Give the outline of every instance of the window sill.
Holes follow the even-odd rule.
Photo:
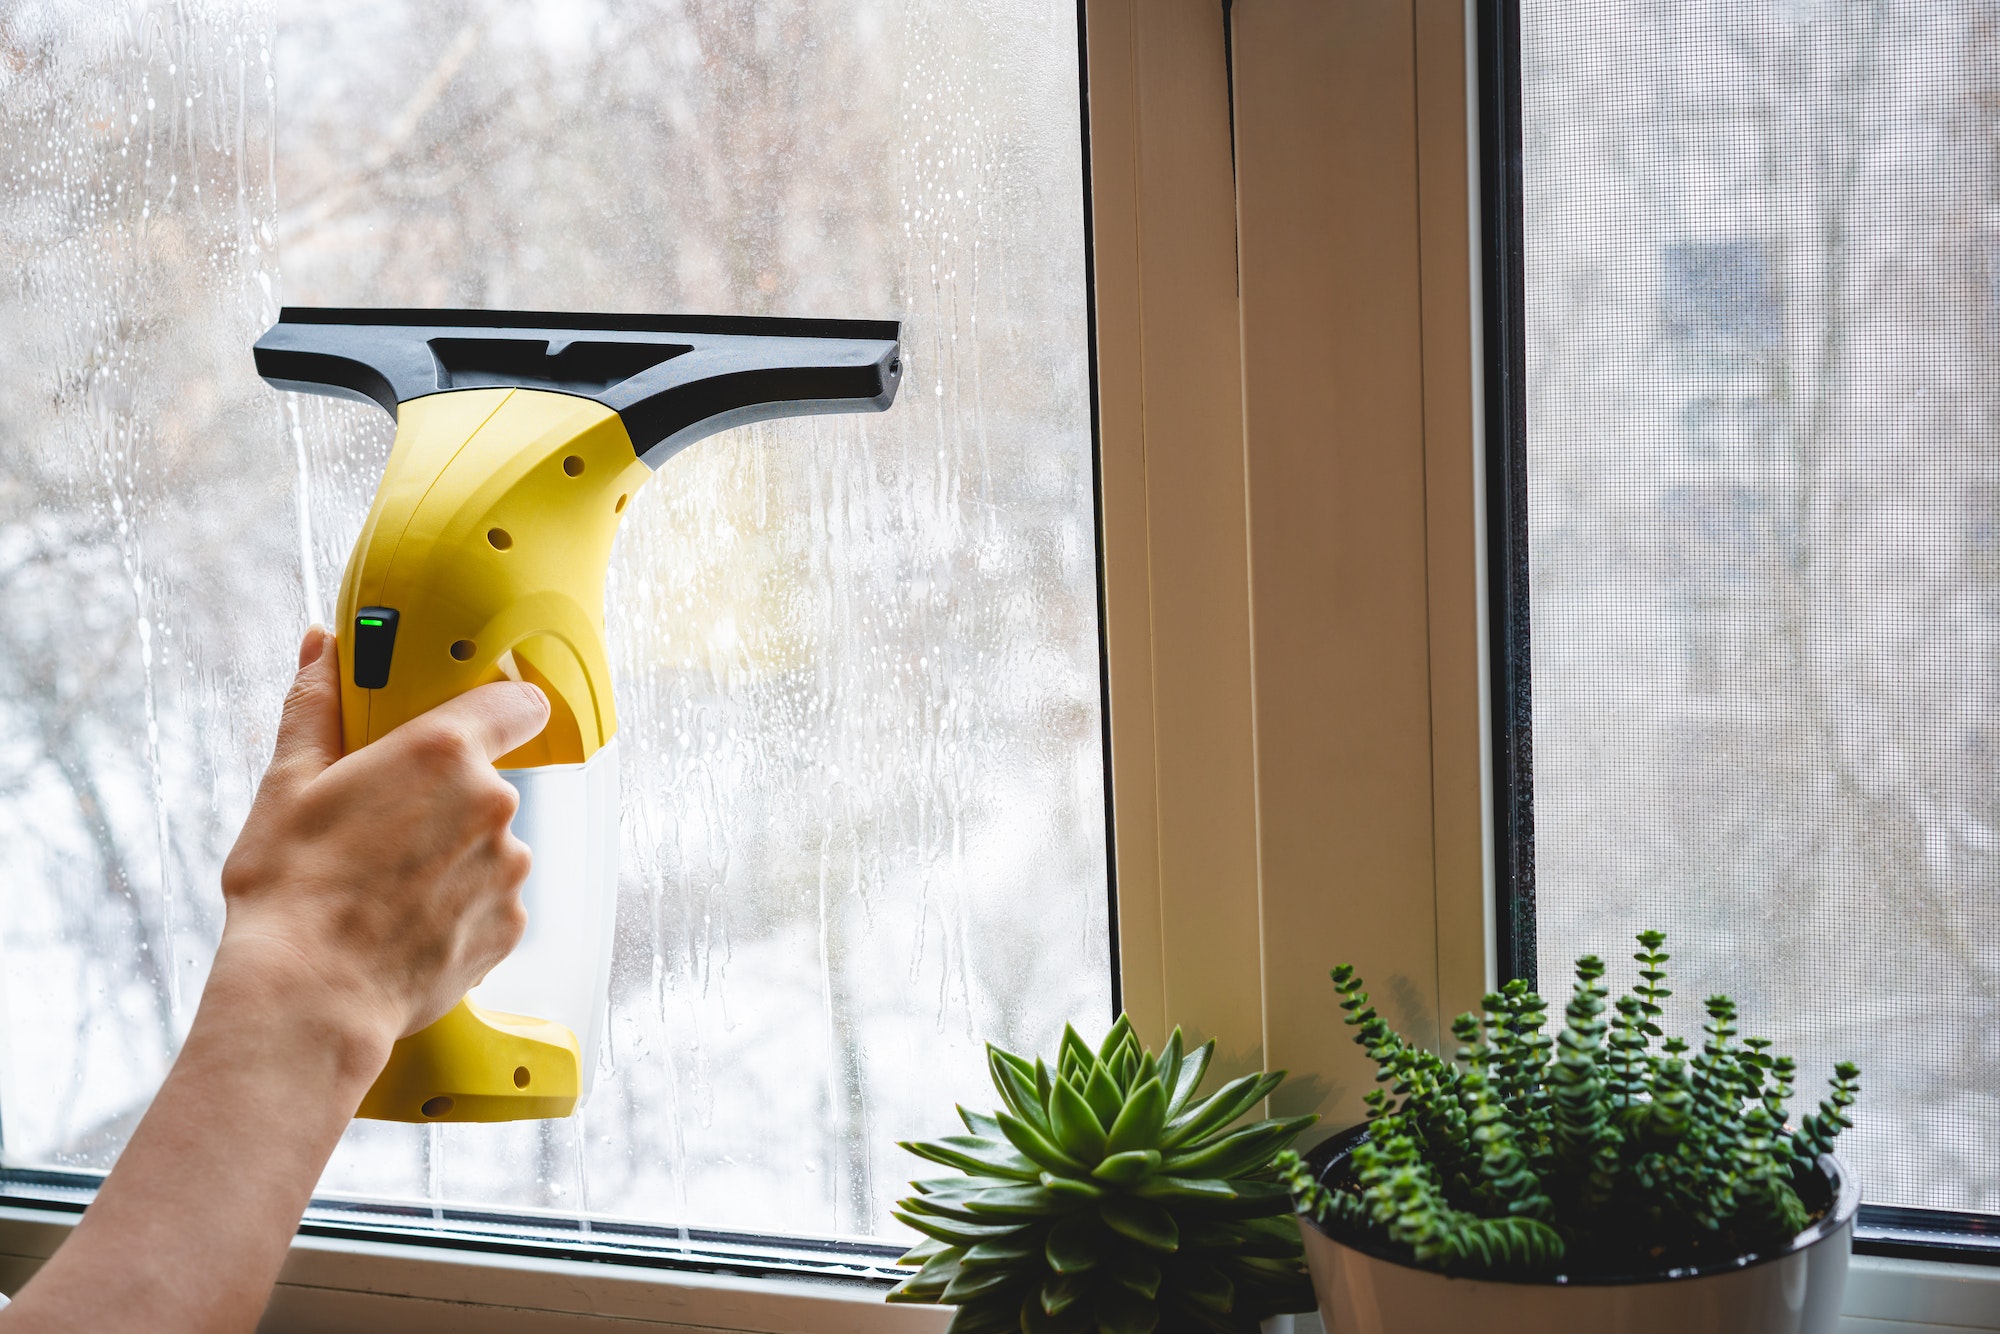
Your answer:
[[[1955,1264],[1858,1255],[1852,1261],[1842,1324],[1843,1334],[1943,1334],[1947,1331],[2000,1331],[2000,1266],[1981,1264]]]
[[[372,1334],[445,1334],[539,1334],[543,1331],[727,1331],[736,1334],[939,1334],[951,1313],[937,1308],[884,1305],[881,1285],[854,1279],[812,1279],[789,1275],[758,1278],[602,1261],[472,1251],[345,1237],[303,1235],[296,1239],[261,1329],[296,1334],[367,1329]],[[1842,1334],[1964,1334],[2000,1330],[2000,1266],[1947,1264],[1856,1255],[1850,1277]],[[0,1290],[17,1290],[66,1237],[76,1215],[0,1204]],[[1322,1334],[1316,1317],[1293,1320],[1291,1334]]]
[[[1852,1259],[1840,1334],[1977,1334],[2000,1330],[2000,1265],[1952,1264],[1857,1255]],[[1298,1317],[1288,1334],[1324,1334],[1317,1317]]]
[[[554,1330],[625,1331],[724,1331],[753,1334],[938,1334],[951,1313],[935,1308],[884,1305],[881,1285],[854,1279],[813,1279],[789,1275],[757,1278],[623,1263],[494,1253],[337,1236],[300,1235],[295,1241],[260,1329],[295,1334],[366,1329],[372,1334],[443,1334],[447,1331],[487,1334],[534,1334]],[[22,1206],[0,1206],[0,1290],[17,1290],[66,1237],[76,1215]]]

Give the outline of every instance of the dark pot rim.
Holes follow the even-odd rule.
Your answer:
[[[1379,1260],[1450,1281],[1494,1283],[1533,1287],[1588,1286],[1622,1286],[1683,1281],[1732,1273],[1789,1257],[1849,1230],[1860,1205],[1861,1190],[1858,1180],[1834,1154],[1823,1154],[1817,1162],[1830,1187],[1832,1205],[1823,1216],[1783,1246],[1702,1264],[1623,1274],[1554,1274],[1541,1277],[1449,1275],[1410,1263],[1392,1247],[1372,1239],[1340,1236],[1304,1214],[1298,1216],[1302,1228],[1309,1228],[1331,1242]],[[1317,1181],[1323,1181],[1368,1135],[1368,1123],[1358,1124],[1327,1138],[1304,1155]]]

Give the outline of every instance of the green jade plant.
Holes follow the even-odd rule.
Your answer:
[[[1331,973],[1356,1040],[1377,1066],[1379,1087],[1369,1094],[1369,1137],[1352,1150],[1350,1179],[1328,1190],[1296,1154],[1283,1154],[1278,1165],[1303,1211],[1339,1235],[1388,1242],[1423,1267],[1457,1274],[1641,1273],[1749,1254],[1786,1243],[1813,1221],[1799,1191],[1843,1129],[1858,1091],[1858,1068],[1837,1064],[1829,1097],[1788,1132],[1784,1116],[1794,1088],[1795,1062],[1772,1054],[1766,1038],[1738,1039],[1736,1007],[1726,995],[1708,999],[1701,1046],[1664,1035],[1666,936],[1652,930],[1639,935],[1640,984],[1610,1004],[1600,959],[1580,958],[1562,1027],[1552,1037],[1543,1032],[1548,1004],[1518,980],[1483,998],[1483,1015],[1463,1014],[1452,1027],[1459,1044],[1456,1064],[1406,1042],[1376,1013],[1351,966]]]
[[[1233,1126],[1282,1082],[1283,1072],[1246,1076],[1197,1101],[1215,1043],[1187,1052],[1177,1028],[1158,1057],[1145,1050],[1122,1015],[1095,1052],[1072,1030],[1065,1031],[1055,1069],[988,1046],[990,1073],[1004,1106],[990,1115],[958,1108],[969,1134],[902,1146],[913,1153],[966,1175],[913,1182],[917,1194],[902,1202],[895,1216],[927,1237],[900,1261],[922,1267],[888,1296],[891,1301],[957,1305],[950,1334],[1151,1334],[1252,1334],[1269,1315],[1313,1309],[1289,1187],[1272,1170],[1273,1160],[1314,1117],[1271,1119]]]

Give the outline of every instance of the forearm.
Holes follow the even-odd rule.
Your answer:
[[[533,686],[497,682],[464,693],[351,755],[342,755],[339,654],[317,626],[304,639],[273,757],[221,877],[228,923],[188,1041],[112,1173],[68,1241],[0,1316],[0,1333],[183,1334],[249,1331],[258,1320],[315,1182],[398,1036],[433,1022],[514,947],[527,925],[519,895],[532,855],[509,831],[519,798],[492,764],[536,735],[548,721],[548,699]]]
[[[0,1318],[0,1329],[120,1331],[246,1331],[254,1327],[322,1167],[387,1054],[391,1039],[278,953],[258,946],[233,948],[226,938],[187,1041],[153,1103],[77,1230]]]

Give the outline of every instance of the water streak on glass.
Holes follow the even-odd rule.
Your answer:
[[[1704,997],[1730,992],[1754,1032],[1801,1059],[1799,1113],[1816,1103],[1833,1061],[1851,1057],[1864,1071],[1856,1128],[1842,1143],[1873,1203],[2000,1212],[2000,571],[2000,34],[1990,5],[1959,0],[1709,0],[1693,5],[1527,0],[1522,12],[1536,846],[1541,980],[1558,994],[1578,953],[1624,962],[1641,926],[1670,932],[1677,1022],[1696,1032]]]
[[[904,320],[906,387],[889,415],[776,422],[717,436],[674,460],[632,499],[614,557],[607,602],[621,732],[623,862],[612,1012],[589,1113],[566,1123],[427,1127],[355,1123],[321,1183],[334,1195],[796,1233],[888,1236],[887,1207],[915,1168],[894,1141],[950,1129],[952,1103],[981,1097],[984,1041],[1048,1049],[1066,1021],[1101,1028],[1109,996],[1075,8],[1042,0],[719,0],[708,3],[387,3],[96,7],[78,2],[19,6],[0,18],[0,113],[10,148],[0,218],[22,274],[6,294],[0,420],[13,447],[0,473],[0,851],[8,1016],[0,1098],[7,1163],[100,1168],[113,1160],[184,1030],[221,922],[215,877],[263,764],[300,629],[326,612],[385,459],[393,425],[372,407],[271,392],[255,379],[247,346],[285,303],[793,314]]]

